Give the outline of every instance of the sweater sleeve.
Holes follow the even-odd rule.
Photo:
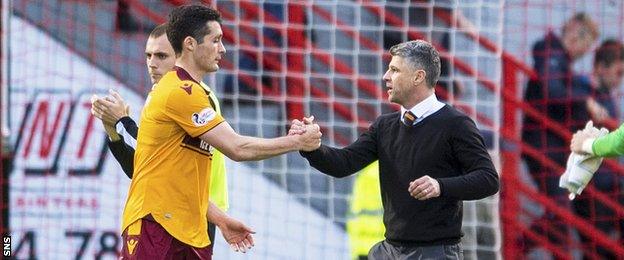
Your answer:
[[[368,130],[364,133],[353,143],[342,149],[330,147],[323,145],[318,149],[311,152],[300,152],[301,155],[308,160],[311,166],[328,175],[339,178],[348,176],[362,169],[377,159],[377,153],[376,130],[379,123],[379,119],[370,126]]]
[[[133,170],[134,156],[135,151],[130,145],[126,144],[122,135],[120,140],[113,142],[108,140],[108,146],[115,159],[118,161],[124,172],[128,177],[128,178],[132,179],[133,174]]]
[[[484,198],[495,194],[499,189],[499,178],[489,155],[485,147],[483,139],[473,121],[467,117],[462,117],[456,124],[452,126],[451,146],[453,155],[459,162],[462,174],[458,176],[442,178],[437,179],[440,185],[441,191],[441,196],[457,198],[461,200],[475,200]]]
[[[612,132],[605,136],[598,138],[593,142],[592,147],[593,153],[598,156],[603,157],[611,157],[624,155],[624,123],[616,131]]]
[[[123,126],[126,132],[136,140],[138,135],[138,129],[137,125],[135,121],[129,117],[126,116],[119,119],[116,124],[122,123]]]

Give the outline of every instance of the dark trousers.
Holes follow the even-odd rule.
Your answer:
[[[369,260],[414,260],[437,259],[458,259],[463,260],[463,251],[460,244],[448,245],[424,246],[396,246],[384,240],[373,246],[369,252],[368,257]]]
[[[215,242],[215,238],[216,226],[213,224],[209,222],[208,223],[208,235],[211,242],[212,243],[208,246],[213,249],[214,247]]]
[[[208,235],[211,241],[214,241],[215,239],[216,226],[213,224],[209,222],[208,225]]]

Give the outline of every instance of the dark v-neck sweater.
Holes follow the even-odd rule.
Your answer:
[[[498,175],[486,150],[483,140],[471,118],[447,105],[413,126],[407,126],[399,120],[400,113],[396,112],[382,115],[352,144],[342,149],[334,148],[323,145],[315,151],[301,153],[313,167],[326,174],[336,177],[343,177],[353,174],[375,160],[379,159],[381,193],[384,210],[384,220],[387,241],[395,244],[421,246],[459,243],[461,238],[462,208],[462,200],[476,200],[495,194],[499,187]],[[438,181],[441,187],[441,196],[423,201],[411,197],[408,191],[409,183],[427,174]]]

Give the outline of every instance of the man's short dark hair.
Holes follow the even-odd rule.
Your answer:
[[[429,43],[423,40],[415,40],[398,44],[390,48],[390,54],[393,56],[398,56],[406,59],[410,65],[417,69],[423,69],[426,73],[426,79],[427,85],[431,88],[435,87],[440,75],[440,59],[438,51]]]
[[[183,47],[183,42],[186,37],[193,37],[200,45],[203,41],[204,36],[210,33],[207,23],[211,21],[215,21],[221,24],[221,16],[219,12],[209,7],[201,5],[185,5],[175,8],[169,15],[169,21],[167,22],[166,33],[169,40],[176,54],[181,54]]]
[[[149,37],[152,38],[157,38],[165,34],[166,34],[166,29],[167,25],[168,24],[164,23],[157,26],[150,32]]]
[[[596,51],[594,58],[594,66],[601,64],[606,67],[610,66],[617,61],[624,61],[624,48],[623,44],[619,41],[614,39],[609,39],[604,41]]]

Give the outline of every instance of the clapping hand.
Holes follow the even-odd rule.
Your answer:
[[[98,97],[97,95],[93,95],[91,99],[92,104],[91,111],[92,114],[99,119],[102,120],[105,125],[114,125],[121,118],[129,115],[129,107],[124,100],[117,91],[109,90],[109,95],[102,97]]]

